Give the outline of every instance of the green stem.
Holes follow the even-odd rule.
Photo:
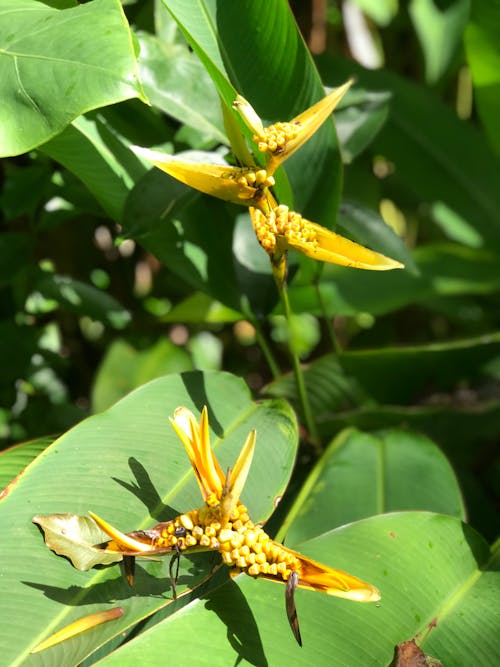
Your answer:
[[[316,280],[314,284],[317,296],[321,311],[327,327],[327,329],[331,344],[336,355],[338,355],[342,352],[342,348],[339,341],[334,329],[333,324],[333,319],[329,316],[327,311],[325,302],[321,293],[319,282]]]
[[[265,358],[274,380],[281,375],[281,371],[269,345],[262,331],[260,322],[252,310],[249,300],[246,296],[242,295],[241,300],[241,311],[247,320],[251,323],[255,330],[255,334],[256,340]]]
[[[289,332],[289,348],[292,359],[293,366],[298,395],[304,418],[306,427],[309,433],[311,442],[319,455],[321,449],[320,444],[320,440],[310,404],[308,395],[306,390],[304,376],[298,355],[296,351],[292,336],[291,315],[292,315],[287,290],[286,281],[282,280],[276,280],[276,282],[284,310],[286,320],[287,320]]]
[[[256,340],[265,358],[272,375],[274,379],[277,379],[281,374],[279,367],[263,333],[259,322],[255,318],[251,320],[251,322],[255,329]]]

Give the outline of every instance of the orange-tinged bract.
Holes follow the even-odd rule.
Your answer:
[[[233,574],[244,572],[249,575],[284,583],[293,575],[294,587],[287,587],[287,610],[295,586],[306,588],[360,602],[371,602],[380,599],[379,591],[372,585],[344,572],[316,562],[272,540],[262,527],[252,522],[247,509],[239,500],[252,460],[256,439],[255,430],[250,433],[233,469],[224,474],[210,446],[207,410],[203,409],[199,424],[187,408],[181,407],[176,410],[171,422],[184,445],[194,470],[204,501],[202,506],[179,515],[171,521],[160,523],[148,530],[123,534],[95,515],[90,515],[112,540],[102,547],[108,551],[130,556],[144,556],[200,550],[212,550],[220,552],[223,563],[232,568]],[[298,641],[299,635],[289,619]]]

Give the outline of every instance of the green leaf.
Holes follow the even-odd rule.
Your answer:
[[[349,377],[340,364],[336,354],[329,354],[313,361],[304,371],[304,380],[312,412],[315,416],[316,421],[321,421],[325,414],[355,407],[366,402],[368,397],[354,377]],[[265,394],[273,397],[286,398],[298,412],[302,412],[294,376],[290,373],[276,379],[265,388]]]
[[[444,665],[466,664],[472,645],[478,664],[494,664],[500,648],[499,618],[496,609],[498,583],[498,549],[490,556],[488,546],[480,536],[456,518],[422,512],[383,515],[346,526],[299,545],[302,552],[315,559],[352,572],[380,586],[382,599],[379,605],[364,605],[332,598],[315,592],[298,590],[295,597],[304,647],[299,649],[289,629],[285,613],[284,586],[242,576],[195,601],[180,614],[167,618],[102,660],[103,667],[131,667],[146,661],[153,665],[162,664],[167,647],[182,647],[175,660],[180,667],[196,664],[243,664],[284,666],[292,664],[297,666],[364,667],[368,664],[387,665],[391,661],[396,643],[419,635],[423,650],[441,660]]]
[[[355,4],[373,20],[377,24],[381,26],[387,26],[398,12],[398,4],[397,0],[354,0]]]
[[[391,312],[412,303],[428,304],[438,297],[447,296],[491,294],[499,290],[500,280],[498,269],[499,256],[489,250],[467,248],[451,244],[435,244],[414,249],[413,256],[419,275],[413,275],[408,271],[371,272],[330,265],[325,265],[319,286],[322,304],[320,304],[316,287],[298,277],[289,288],[290,298],[294,312],[310,312],[322,315],[324,307],[329,315],[352,315],[362,311],[376,315]]]
[[[35,284],[34,292],[39,292],[45,299],[53,299],[62,307],[78,315],[84,315],[100,321],[116,329],[122,329],[130,323],[130,313],[121,306],[115,298],[105,292],[90,285],[74,279],[68,276],[62,276],[45,272]]]
[[[500,113],[500,32],[499,28],[500,14],[500,7],[497,2],[491,2],[487,0],[472,0],[472,7],[470,20],[466,28],[464,36],[467,58],[471,71],[475,94],[475,98],[478,112],[491,145],[500,158],[500,126],[498,120]]]
[[[491,151],[483,135],[470,123],[459,120],[453,110],[443,104],[430,92],[393,74],[383,71],[368,71],[348,60],[326,56],[318,59],[322,76],[329,85],[336,85],[347,75],[356,75],[362,88],[373,91],[390,91],[392,95],[389,117],[372,144],[372,151],[395,165],[392,172],[385,181],[385,187],[410,194],[420,207],[441,202],[482,238],[482,248],[498,247],[500,240],[500,193],[497,176],[500,169],[500,162]]]
[[[339,209],[338,222],[340,228],[339,233],[352,237],[359,242],[403,263],[408,271],[419,273],[411,253],[402,240],[377,213],[352,200],[343,200]]]
[[[169,373],[176,373],[192,369],[192,363],[187,352],[166,339],[162,339],[147,349],[139,351],[123,340],[117,339],[109,347],[96,374],[92,391],[91,401],[93,412],[99,412],[105,410],[133,389],[153,379]]]
[[[43,437],[15,445],[5,450],[0,452],[0,490],[4,489],[4,495],[8,492],[5,488],[20,473],[49,445],[54,441],[55,437]],[[0,499],[2,494],[0,491]]]
[[[297,544],[322,534],[333,528],[373,515],[402,510],[423,510],[452,515],[465,520],[465,510],[457,480],[447,459],[433,442],[421,435],[401,430],[389,430],[366,433],[353,429],[347,429],[340,433],[332,442],[315,466],[296,498],[277,536],[278,541],[286,538],[286,544]]]
[[[0,39],[3,48],[0,63],[0,96],[3,101],[0,119],[0,156],[15,155],[26,152],[58,134],[75,118],[86,111],[133,97],[145,98],[140,86],[131,35],[119,0],[96,0],[87,4],[75,6],[66,2],[61,10],[35,0],[2,0],[0,10],[6,18],[1,22]]]
[[[131,590],[115,567],[81,572],[73,569],[65,559],[56,556],[47,549],[38,530],[31,522],[32,516],[61,512],[84,514],[90,509],[125,531],[149,527],[201,504],[201,496],[187,457],[167,419],[178,405],[185,405],[198,415],[204,403],[208,405],[213,447],[223,469],[233,465],[250,430],[257,427],[258,437],[253,463],[242,497],[256,522],[265,520],[274,509],[276,498],[282,495],[294,462],[297,440],[296,422],[290,409],[283,401],[252,402],[249,391],[241,380],[228,374],[195,372],[161,378],[138,389],[107,411],[84,421],[58,439],[34,461],[0,502],[0,531],[2,535],[2,576],[0,580],[0,614],[12,639],[3,649],[2,659],[9,665],[38,664],[28,655],[31,649],[54,631],[89,613],[120,604],[126,610],[123,617],[42,653],[46,667],[64,667],[77,664],[104,642],[120,634],[157,609],[172,605],[168,561],[138,563],[135,586]],[[214,565],[213,554],[199,554],[182,560],[178,586],[181,599],[169,608],[174,611],[182,607],[194,588],[207,578]]]
[[[324,437],[347,426],[353,426],[360,429],[367,430],[388,427],[409,427],[425,434],[440,444],[450,457],[456,460],[465,460],[465,465],[471,465],[471,461],[477,460],[479,443],[490,442],[498,436],[498,425],[500,417],[500,401],[496,399],[474,402],[469,405],[465,405],[452,395],[443,397],[442,403],[435,405],[419,405],[406,407],[385,405],[373,406],[364,406],[358,409],[339,412],[323,418],[319,425],[320,434]]]
[[[139,64],[144,89],[152,104],[180,122],[198,130],[204,135],[221,143],[228,144],[220,111],[219,97],[205,69],[199,59],[185,47],[172,44],[167,44],[155,37],[146,33],[140,33],[139,38],[141,49]]]
[[[108,120],[104,114],[98,114],[91,117],[83,116],[77,119],[59,135],[41,147],[42,151],[63,165],[80,179],[101,205],[105,212],[114,220],[120,220],[126,199],[135,182],[146,173],[146,168],[129,149],[130,143]]]
[[[161,319],[166,322],[206,324],[207,323],[215,323],[215,324],[236,322],[242,319],[242,315],[236,311],[226,307],[222,303],[215,301],[205,294],[201,292],[195,292],[174,307]]]
[[[335,113],[335,123],[339,140],[343,164],[349,164],[370,145],[386,121],[388,116],[390,104],[390,92],[372,92],[355,87],[348,91]]]
[[[347,374],[354,377],[368,394],[380,403],[404,404],[411,402],[420,396],[425,389],[429,392],[450,391],[466,380],[470,385],[485,377],[483,367],[500,355],[500,333],[494,332],[483,336],[463,340],[414,346],[387,347],[383,349],[344,352],[340,357],[340,364]]]
[[[427,83],[433,84],[440,80],[446,72],[461,43],[463,32],[469,16],[471,0],[455,0],[445,5],[434,0],[411,0],[408,10],[423,51],[425,63],[425,78]]]

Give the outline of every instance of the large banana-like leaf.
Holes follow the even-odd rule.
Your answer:
[[[2,535],[0,590],[0,616],[7,641],[2,643],[2,661],[9,665],[76,665],[108,639],[125,632],[138,621],[162,607],[180,608],[201,582],[206,581],[217,561],[212,554],[201,554],[183,558],[178,584],[179,599],[173,606],[167,558],[156,562],[138,562],[135,587],[131,589],[122,577],[118,566],[81,572],[47,549],[39,530],[31,521],[33,516],[60,513],[86,514],[91,509],[125,531],[148,527],[202,504],[200,493],[183,447],[168,422],[168,418],[179,404],[199,413],[205,403],[209,410],[213,449],[224,469],[233,465],[250,430],[257,429],[257,445],[254,460],[242,497],[256,521],[266,521],[284,491],[294,462],[297,433],[294,415],[284,401],[253,402],[244,383],[230,374],[194,372],[163,377],[143,386],[106,411],[81,423],[58,439],[39,456],[4,490],[0,504],[0,531]],[[81,617],[118,605],[124,609],[124,616],[31,657],[29,652],[47,636]]]

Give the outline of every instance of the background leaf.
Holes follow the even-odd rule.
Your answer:
[[[425,510],[452,515],[465,520],[465,511],[459,487],[451,466],[442,453],[433,442],[418,434],[401,430],[390,430],[365,433],[350,428],[341,432],[331,443],[308,477],[280,529],[278,539],[285,539],[288,545],[301,543],[336,527],[370,516],[400,510]]]
[[[471,0],[471,16],[465,32],[465,44],[468,62],[470,66],[476,98],[477,108],[491,145],[499,157],[500,155],[500,129],[498,121],[500,110],[499,96],[500,88],[500,77],[499,70],[500,62],[499,31],[500,9],[497,3],[492,3],[482,0]]]
[[[423,51],[425,63],[425,79],[430,84],[434,84],[441,78],[448,68],[452,59],[460,45],[463,32],[469,16],[471,0],[457,0],[444,4],[432,0],[412,0],[409,5],[409,13],[420,42]]]
[[[429,92],[391,73],[382,71],[369,71],[340,58],[323,57],[317,60],[326,83],[336,85],[347,75],[356,75],[362,88],[373,91],[390,91],[392,95],[389,117],[372,144],[372,150],[385,158],[395,165],[395,169],[387,177],[385,186],[392,185],[401,192],[412,196],[415,201],[429,203],[442,202],[464,222],[481,236],[483,247],[496,247],[500,234],[500,197],[495,176],[499,168],[499,162],[490,151],[484,139],[474,126],[458,119],[454,112],[443,104]],[[349,193],[349,174],[347,174],[346,188]],[[455,141],[457,136],[461,138],[460,142]]]
[[[163,595],[169,587],[168,561],[140,564],[134,589],[129,588],[116,568],[79,572],[49,551],[35,526],[30,523],[33,515],[60,512],[85,514],[89,508],[124,530],[133,530],[172,518],[180,512],[201,505],[200,493],[182,446],[167,420],[177,406],[183,404],[199,413],[204,403],[208,405],[214,450],[224,470],[233,464],[248,433],[255,426],[258,430],[258,442],[251,471],[242,497],[256,521],[267,519],[284,490],[294,461],[297,432],[293,415],[285,402],[275,401],[254,404],[244,383],[227,373],[194,373],[163,377],[140,388],[108,411],[83,422],[53,443],[26,470],[0,502],[0,528],[5,538],[2,543],[2,569],[0,603],[2,618],[8,619],[7,631],[17,640],[6,645],[3,659],[9,664],[75,665],[103,643],[154,611],[171,603],[170,595]],[[74,620],[109,605],[112,599],[119,600],[126,612],[121,619],[84,634],[75,641],[61,644],[38,656],[29,656],[29,650],[52,632]],[[214,564],[210,553],[207,560],[203,555],[184,560],[179,581],[179,592],[185,592],[206,579]],[[28,620],[32,631],[24,632]]]
[[[379,605],[363,605],[335,599],[309,591],[298,590],[295,595],[303,641],[302,649],[298,648],[290,632],[284,611],[284,587],[243,576],[211,592],[185,609],[184,613],[168,618],[100,662],[104,666],[129,667],[146,658],[151,664],[160,664],[165,654],[165,645],[182,646],[183,650],[178,656],[179,665],[225,663],[272,665],[324,665],[362,667],[370,663],[379,665],[390,664],[396,643],[422,632],[422,648],[445,664],[455,665],[457,656],[466,655],[478,632],[484,640],[477,646],[478,658],[486,664],[499,648],[499,618],[486,612],[493,600],[498,579],[496,568],[498,550],[491,557],[487,546],[479,536],[456,518],[422,512],[389,514],[358,522],[325,534],[296,546],[313,558],[343,568],[378,584],[383,595]]]
[[[95,0],[91,3],[75,6],[67,2],[62,10],[34,0],[3,0],[1,8],[9,18],[1,23],[0,41],[3,45],[3,56],[0,63],[1,96],[4,101],[0,118],[0,155],[16,155],[34,148],[57,134],[75,118],[86,111],[132,97],[144,98],[138,78],[131,36],[119,0]]]

